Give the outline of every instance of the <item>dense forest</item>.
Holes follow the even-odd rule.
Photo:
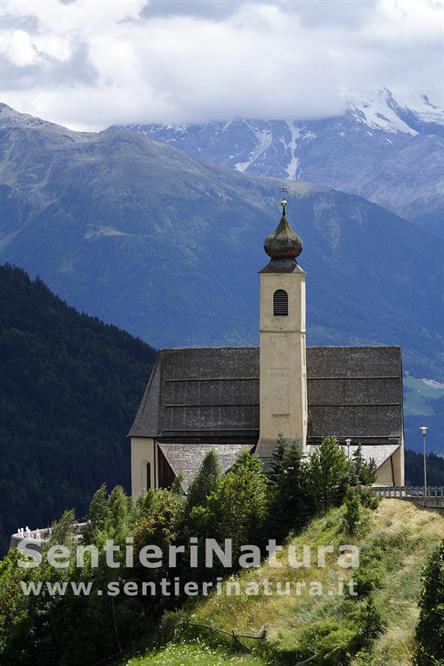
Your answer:
[[[111,487],[118,483],[129,489],[130,469],[130,448],[126,436],[139,403],[155,357],[155,351],[146,344],[119,329],[77,312],[51,293],[40,279],[32,281],[22,269],[0,265],[0,556],[7,548],[10,534],[20,527],[28,525],[32,528],[43,527],[55,519],[67,508],[75,508],[78,516],[85,515],[92,493],[105,481]]]
[[[424,471],[423,455],[410,450],[406,450],[405,459],[405,463],[406,485],[413,486],[422,486],[424,481],[423,477]],[[434,454],[427,455],[427,466],[428,484],[431,486],[444,486],[444,458]]]

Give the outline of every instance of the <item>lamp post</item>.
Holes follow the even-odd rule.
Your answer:
[[[347,448],[347,456],[349,460],[350,458],[350,450],[351,442],[352,442],[351,438],[347,438],[345,441]]]
[[[427,470],[426,447],[426,437],[428,430],[428,426],[421,426],[420,429],[422,435],[423,441],[423,450],[424,472],[424,506],[426,506],[427,486]]]

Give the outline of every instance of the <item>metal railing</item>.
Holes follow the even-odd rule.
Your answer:
[[[424,497],[424,486],[405,486],[391,487],[381,486],[379,487],[373,487],[372,490],[376,495],[387,498],[401,498]],[[427,493],[426,497],[437,498],[444,498],[444,486],[429,486],[427,489]]]

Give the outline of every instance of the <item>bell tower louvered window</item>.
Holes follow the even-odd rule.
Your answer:
[[[273,312],[274,316],[288,316],[288,293],[284,290],[280,289],[275,291],[273,297]]]

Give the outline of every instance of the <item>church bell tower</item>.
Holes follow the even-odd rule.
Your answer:
[[[282,434],[287,438],[296,439],[300,442],[302,454],[306,452],[307,424],[308,420],[306,356],[306,275],[295,259],[301,254],[303,247],[302,241],[289,225],[286,215],[287,200],[282,199],[282,215],[279,225],[273,233],[265,239],[264,250],[271,260],[260,273],[260,435],[255,454],[262,458],[269,458],[275,448],[278,434]]]

